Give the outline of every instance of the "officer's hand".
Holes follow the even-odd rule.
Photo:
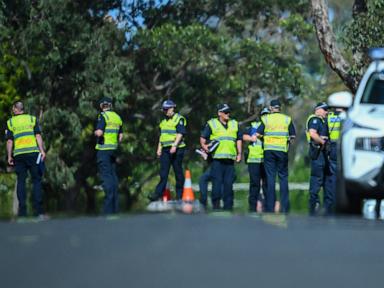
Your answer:
[[[46,157],[46,153],[43,151],[39,152],[41,153],[41,160],[44,161]]]
[[[208,153],[209,151],[209,146],[207,144],[203,144],[201,145],[203,150]]]
[[[173,146],[172,146],[170,150],[171,155],[172,154],[176,153],[177,147]]]
[[[160,157],[162,154],[162,149],[160,149],[162,148],[158,149],[156,154],[158,155],[156,156]]]
[[[241,154],[238,154],[236,157],[236,161],[237,163],[241,162]]]
[[[251,140],[252,142],[256,142],[257,141],[257,137],[255,133],[254,135],[251,136]]]
[[[8,157],[8,164],[11,166],[15,165],[14,164],[14,159],[12,157]]]

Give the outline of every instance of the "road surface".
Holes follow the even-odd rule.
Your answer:
[[[188,215],[174,214],[153,214],[123,215],[115,219],[100,217],[57,219],[36,223],[0,222],[0,288],[32,287],[40,288],[157,287],[289,287],[295,288],[306,287],[382,287],[384,260],[384,222],[352,218],[315,218],[296,215],[234,215],[222,213]]]

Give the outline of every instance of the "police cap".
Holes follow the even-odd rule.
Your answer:
[[[317,103],[314,109],[317,110],[317,109],[321,109],[328,110],[329,107],[328,107],[327,103],[323,102],[318,102],[320,103]]]
[[[271,99],[270,106],[276,108],[280,108],[281,106],[281,104],[279,100],[277,99],[273,99],[272,101]]]
[[[220,112],[227,113],[225,112],[230,112],[231,110],[230,106],[228,104],[222,103],[224,104],[218,104],[217,107],[217,111]]]
[[[165,100],[162,104],[162,109],[166,110],[167,109],[176,107],[176,105],[173,101],[169,99],[170,100]]]
[[[112,103],[112,99],[108,97],[104,97],[99,100],[99,105],[113,104]]]

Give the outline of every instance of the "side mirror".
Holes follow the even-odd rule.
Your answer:
[[[340,108],[347,109],[351,107],[353,102],[353,96],[350,92],[346,91],[341,91],[343,92],[338,92],[331,94],[328,98],[328,106],[335,108]]]

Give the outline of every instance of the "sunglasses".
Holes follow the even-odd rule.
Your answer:
[[[224,111],[226,112],[221,112],[227,115],[228,114],[230,114],[230,111]]]

